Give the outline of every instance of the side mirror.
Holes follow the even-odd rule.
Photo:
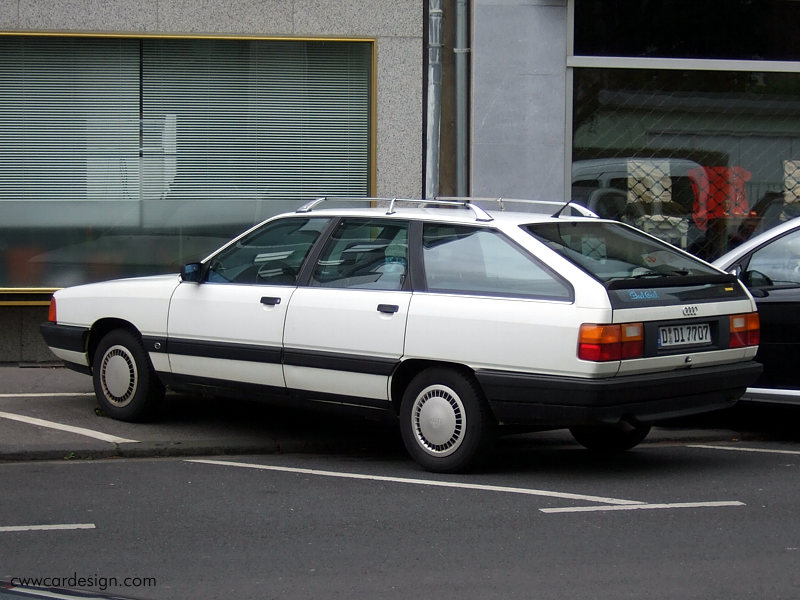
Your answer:
[[[203,277],[203,272],[202,263],[197,262],[193,263],[188,263],[182,266],[180,273],[181,280],[185,282],[200,283]]]

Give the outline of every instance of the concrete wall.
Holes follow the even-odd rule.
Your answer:
[[[422,193],[423,89],[423,0],[58,0],[0,0],[0,33],[39,33],[46,32],[151,35],[224,36],[241,37],[252,36],[370,38],[377,39],[377,96],[376,191],[379,196],[420,197]],[[0,362],[46,360],[38,336],[38,322],[46,318],[46,307],[0,307]]]
[[[472,195],[558,200],[565,199],[566,101],[567,0],[474,0],[472,59],[473,63],[472,132]]]

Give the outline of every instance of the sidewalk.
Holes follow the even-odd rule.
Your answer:
[[[0,366],[0,461],[11,461],[250,454],[297,453],[319,453],[390,456],[406,456],[396,426],[390,422],[345,416],[327,411],[314,412],[272,406],[268,404],[241,400],[235,401],[169,393],[162,409],[151,423],[127,423],[107,418],[98,412],[90,377],[61,367],[45,366],[32,367]],[[656,427],[644,443],[696,443],[729,441],[740,438],[735,431],[712,428],[672,428]],[[515,447],[551,449],[555,447],[577,448],[566,430],[518,436],[505,443]],[[47,422],[45,426],[35,419]]]

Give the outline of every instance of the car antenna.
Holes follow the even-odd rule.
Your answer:
[[[558,218],[567,207],[572,203],[573,199],[574,198],[570,198],[567,202],[554,213],[550,216],[553,218]]]

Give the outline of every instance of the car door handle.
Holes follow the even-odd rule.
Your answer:
[[[399,306],[391,304],[380,304],[376,307],[378,311],[384,313],[391,314],[395,313],[399,311]]]
[[[269,305],[273,306],[281,303],[281,298],[279,297],[268,297],[264,296],[266,297],[261,297],[260,302],[265,305]]]

